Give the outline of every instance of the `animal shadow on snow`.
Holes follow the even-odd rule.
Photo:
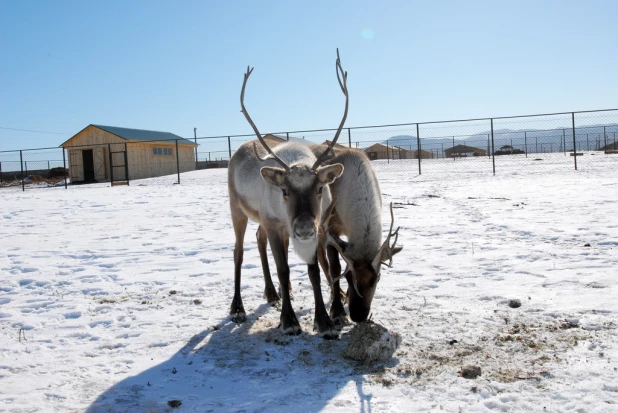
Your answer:
[[[292,411],[319,412],[349,384],[355,389],[358,397],[348,391],[334,402],[337,410],[371,412],[371,395],[363,392],[363,372],[341,356],[345,344],[344,340],[327,341],[310,332],[295,336],[285,336],[273,324],[273,318],[263,317],[271,308],[264,303],[242,325],[236,325],[228,317],[220,324],[191,337],[185,346],[166,361],[114,385],[103,393],[91,404],[85,413],[153,413],[178,411],[205,412],[287,412]],[[174,400],[182,402],[178,408],[169,407],[175,405]]]

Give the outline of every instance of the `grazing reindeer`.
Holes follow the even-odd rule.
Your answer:
[[[337,151],[336,155],[328,161],[344,165],[344,174],[330,188],[334,200],[327,211],[327,216],[322,225],[328,261],[332,300],[330,314],[338,329],[346,322],[346,313],[341,301],[340,278],[345,277],[349,286],[347,293],[350,317],[355,322],[365,321],[369,315],[372,302],[381,273],[381,265],[391,266],[393,255],[401,251],[403,247],[396,247],[399,227],[393,232],[393,214],[391,205],[391,224],[386,240],[381,244],[382,234],[381,214],[382,204],[381,195],[377,178],[369,160],[362,151],[346,149]],[[347,265],[342,275],[339,254]],[[347,241],[342,241],[341,236],[347,236]],[[316,151],[322,149],[317,146]]]
[[[264,234],[270,245],[276,265],[282,297],[281,328],[285,334],[299,334],[301,329],[291,304],[289,292],[290,284],[287,256],[288,242],[291,237],[296,253],[308,264],[308,273],[314,291],[315,307],[315,326],[323,338],[336,338],[338,333],[326,310],[321,292],[319,266],[317,260],[318,235],[322,212],[322,197],[330,197],[328,185],[335,181],[342,174],[344,167],[334,162],[327,166],[321,166],[332,146],[316,157],[313,151],[305,145],[294,143],[286,143],[271,149],[265,141],[250,117],[244,105],[244,94],[247,81],[253,69],[248,68],[245,74],[240,99],[243,114],[253,129],[262,146],[259,150],[255,141],[244,143],[230,159],[228,170],[228,187],[231,213],[236,240],[234,249],[235,287],[230,313],[237,322],[247,320],[240,293],[241,271],[244,236],[249,217],[259,223],[258,240],[265,243]],[[346,98],[344,114],[332,145],[336,142],[347,117],[348,106],[347,73],[342,70],[338,52],[336,66],[339,85]],[[270,275],[265,273],[267,299],[275,298],[276,294]]]
[[[328,261],[324,270],[331,285],[331,303],[330,316],[338,330],[347,322],[347,317],[341,298],[340,279],[343,275],[352,288],[348,288],[348,299],[350,316],[356,323],[366,320],[370,312],[372,302],[381,273],[381,265],[392,265],[392,256],[401,251],[402,247],[395,247],[398,236],[398,229],[393,233],[393,215],[391,206],[391,225],[386,240],[381,244],[382,233],[381,214],[382,201],[378,181],[370,162],[363,152],[351,149],[338,150],[336,155],[326,162],[344,165],[344,174],[329,186],[334,200],[324,215],[321,231],[323,237],[318,255],[324,254],[325,247]],[[269,276],[268,263],[266,255],[266,241],[258,237],[258,247],[265,277]],[[331,150],[332,146],[316,145],[311,147],[316,154]],[[342,276],[339,254],[347,265]],[[348,238],[347,242],[340,238],[344,235]]]

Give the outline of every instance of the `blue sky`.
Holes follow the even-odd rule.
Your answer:
[[[334,65],[338,46],[344,67],[349,73],[350,111],[346,126],[357,126],[611,108],[618,108],[618,1],[462,1],[454,2],[378,1],[108,1],[7,1],[0,3],[0,150],[57,146],[90,123],[167,131],[190,139],[196,126],[199,136],[252,133],[240,111],[239,94],[246,65],[256,66],[247,88],[246,106],[262,132],[337,127],[343,111],[344,98],[337,86]],[[53,133],[26,132],[11,129],[21,129]]]

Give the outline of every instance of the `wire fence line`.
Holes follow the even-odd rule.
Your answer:
[[[613,159],[607,165],[616,165],[613,160],[618,158],[618,109],[604,110],[414,123],[344,128],[337,145],[363,150],[370,160],[392,164],[392,170],[413,174],[438,173],[447,166],[444,162],[459,162],[448,166],[449,170],[495,174],[505,160],[520,163],[522,171],[540,169],[544,163],[561,163],[576,170],[603,159]],[[176,184],[208,180],[210,175],[199,172],[214,168],[225,168],[233,153],[246,141],[256,139],[254,134],[198,137],[194,128],[193,145],[189,147],[178,140],[143,142],[138,143],[129,141],[65,147],[7,151],[0,151],[0,187],[19,186],[23,189],[49,187],[64,187],[84,183],[104,182],[129,185],[133,180],[143,184]],[[302,140],[317,144],[325,143],[333,138],[336,129],[270,133],[271,142]]]

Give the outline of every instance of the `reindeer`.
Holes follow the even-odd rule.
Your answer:
[[[325,214],[321,226],[322,236],[318,253],[319,263],[326,262],[323,267],[331,288],[331,303],[330,316],[338,330],[347,323],[347,316],[341,299],[342,295],[339,281],[343,276],[352,288],[348,288],[347,296],[351,320],[362,323],[369,315],[372,302],[381,273],[381,265],[392,266],[392,256],[401,251],[403,247],[396,247],[399,228],[393,233],[393,214],[391,205],[391,224],[386,240],[381,244],[382,234],[381,213],[382,205],[381,194],[377,178],[370,162],[363,152],[353,149],[337,150],[336,155],[331,145],[312,145],[315,154],[330,150],[334,155],[326,162],[344,165],[344,173],[330,187],[333,200]],[[265,275],[268,274],[268,263],[266,255],[266,243],[258,238],[258,247]],[[347,265],[342,275],[339,254]],[[326,251],[327,261],[321,257],[324,253],[323,247]],[[341,236],[346,236],[349,241],[342,241]]]
[[[347,321],[345,310],[341,301],[340,278],[345,277],[349,286],[347,295],[350,318],[356,322],[365,321],[369,316],[372,302],[381,274],[382,264],[391,267],[393,255],[401,251],[402,247],[395,246],[397,241],[399,228],[393,232],[394,221],[392,203],[390,207],[391,223],[387,237],[382,244],[382,225],[381,221],[382,201],[378,181],[371,163],[364,153],[358,150],[339,150],[328,162],[343,164],[345,173],[330,187],[333,200],[326,214],[322,227],[329,268],[328,272],[332,301],[330,314],[337,327],[341,328]],[[346,266],[342,275],[339,255],[344,260]],[[342,240],[341,236],[347,236],[347,241]],[[313,149],[319,151],[321,147]]]
[[[244,95],[247,81],[253,70],[248,67],[244,77],[240,100],[242,112],[256,134],[261,147],[254,141],[243,144],[230,159],[228,170],[228,185],[231,214],[236,239],[234,251],[234,274],[235,288],[230,313],[237,323],[247,320],[240,293],[241,271],[244,236],[249,218],[259,223],[258,240],[261,252],[267,240],[270,245],[276,265],[282,299],[280,326],[284,334],[300,334],[301,329],[291,304],[289,292],[290,287],[287,249],[290,237],[296,252],[308,266],[308,274],[313,288],[315,304],[315,315],[314,324],[320,336],[328,339],[337,337],[338,333],[326,310],[321,292],[319,266],[317,260],[318,233],[321,219],[323,197],[326,204],[330,201],[329,186],[343,173],[344,167],[337,163],[321,166],[328,155],[328,148],[316,157],[313,151],[305,145],[294,143],[286,143],[271,149],[265,141],[246,110],[244,103]],[[333,141],[334,145],[344,125],[348,110],[347,72],[343,71],[337,50],[336,72],[340,87],[346,98],[344,114]],[[265,294],[268,300],[276,298],[276,293],[269,273],[265,275]]]

